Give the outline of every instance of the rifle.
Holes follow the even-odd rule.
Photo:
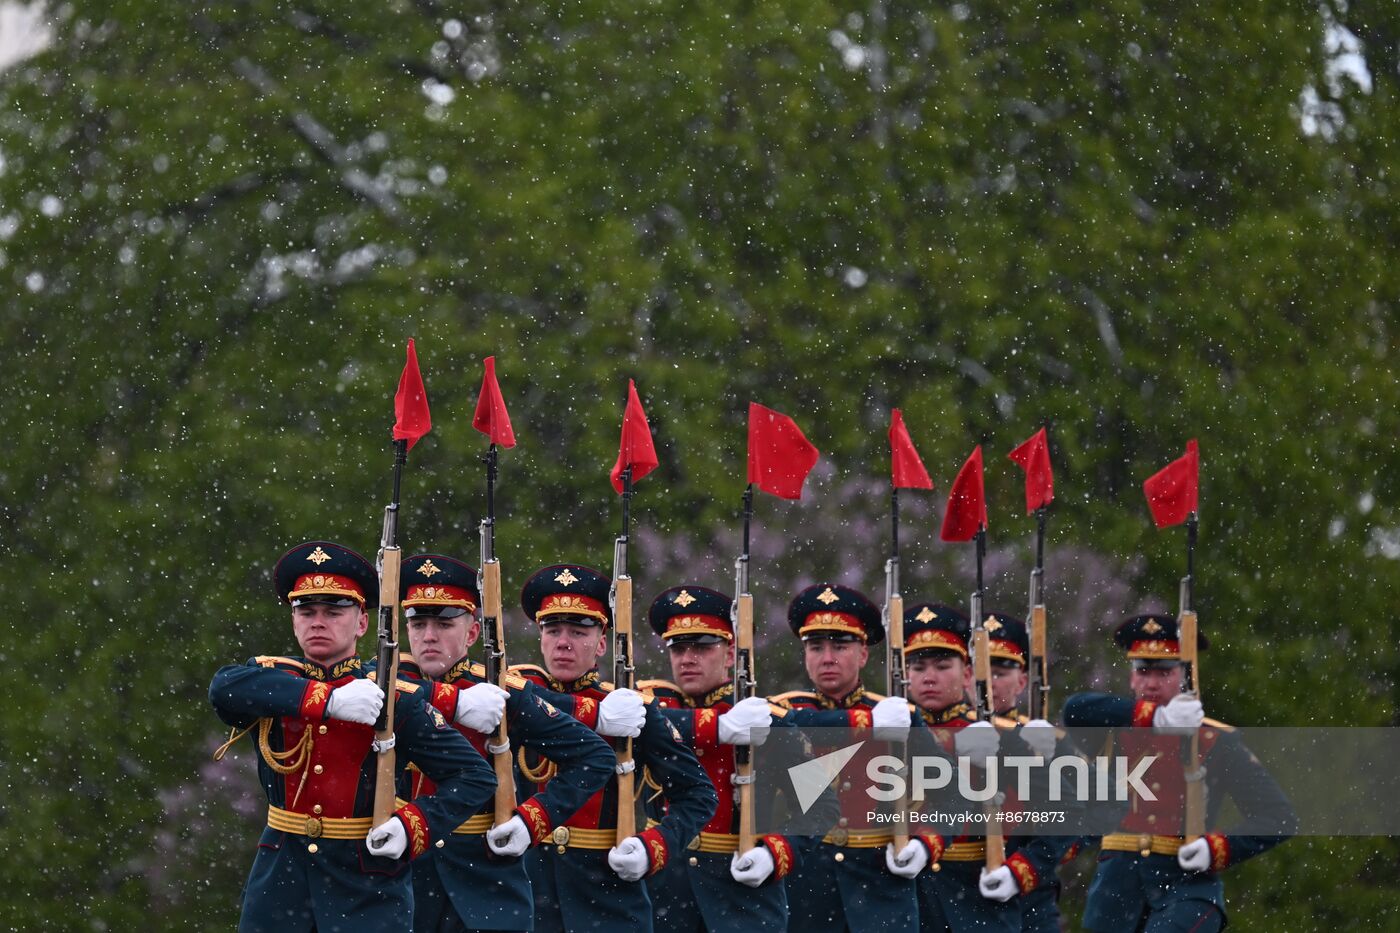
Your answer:
[[[386,695],[378,722],[373,747],[378,754],[373,813],[373,826],[380,826],[393,815],[395,808],[395,780],[396,774],[394,720],[398,659],[399,615],[399,598],[401,551],[398,545],[398,515],[402,470],[406,462],[408,441],[394,440],[393,498],[385,510],[381,541],[376,561],[380,578],[377,641],[378,651],[377,680]]]
[[[1047,647],[1048,639],[1046,610],[1043,597],[1043,552],[1046,515],[1046,506],[1036,509],[1037,525],[1036,554],[1035,565],[1030,577],[1029,598],[1029,656],[1028,713],[1030,719],[1048,719],[1050,686]]]
[[[991,690],[990,635],[986,628],[983,612],[983,561],[986,545],[985,527],[979,527],[976,537],[977,584],[970,601],[971,616],[973,625],[974,705],[978,721],[991,723],[994,709]],[[1001,867],[1005,860],[1005,845],[1000,821],[996,820],[997,804],[994,798],[983,807],[987,817],[985,839],[985,866],[990,871]]]
[[[907,698],[909,684],[905,666],[903,621],[904,607],[899,581],[898,512],[898,485],[892,488],[892,553],[885,566],[886,590],[883,611],[886,634],[886,655],[887,695]],[[901,853],[909,841],[908,822],[896,820],[893,830],[893,847],[896,854]],[[907,815],[910,807],[907,790],[895,803],[896,814]],[[907,744],[900,741],[892,751],[900,759],[902,771],[905,767]]]
[[[1193,605],[1193,567],[1197,528],[1197,515],[1193,510],[1188,519],[1188,561],[1187,573],[1180,582],[1179,597],[1180,613],[1178,627],[1181,661],[1184,669],[1183,692],[1199,699],[1200,691],[1198,664],[1198,621]],[[1203,836],[1205,832],[1204,768],[1200,762],[1199,730],[1194,730],[1182,751],[1185,781],[1185,841],[1189,843]]]
[[[744,532],[742,554],[736,561],[736,598],[731,607],[731,618],[735,633],[735,661],[733,679],[733,700],[735,704],[756,694],[753,597],[749,591],[750,525],[752,514],[753,491],[750,483],[744,494]],[[734,748],[736,770],[731,779],[738,792],[738,852],[743,854],[756,846],[756,830],[754,808],[753,748],[749,745],[739,745]]]
[[[507,690],[503,612],[501,597],[501,573],[494,547],[494,484],[497,473],[497,446],[492,442],[483,460],[487,468],[487,516],[479,525],[481,564],[478,581],[482,599],[484,667],[486,681]],[[494,825],[499,826],[513,817],[516,804],[514,772],[506,719],[504,715],[486,748],[492,756],[497,783],[494,801]]]
[[[616,687],[633,688],[635,672],[632,651],[632,580],[627,571],[627,565],[630,500],[632,493],[632,466],[627,464],[622,473],[623,486],[622,533],[615,539],[613,578],[610,594],[613,616],[613,682]],[[636,833],[635,794],[635,767],[632,738],[625,738],[615,747],[618,801],[616,839],[618,844]]]

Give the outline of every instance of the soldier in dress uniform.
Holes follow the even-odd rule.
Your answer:
[[[919,876],[920,929],[926,933],[949,931],[1018,931],[1022,923],[1021,897],[1037,888],[1040,878],[1051,874],[1071,839],[1025,836],[1008,839],[1005,864],[991,873],[985,870],[986,844],[983,829],[969,822],[939,832],[929,831],[914,834],[925,848],[928,869]],[[1030,756],[1032,752],[1004,719],[1007,735],[989,723],[979,722],[968,696],[973,681],[968,648],[970,621],[956,609],[934,603],[915,603],[906,608],[904,625],[906,662],[910,683],[910,695],[938,747],[975,763],[1002,754]],[[995,645],[1001,633],[989,623],[993,637],[992,654],[1010,652],[1009,644]],[[1011,794],[1001,808],[1013,810],[1021,805]]]
[[[1062,714],[1069,728],[1117,728],[1115,753],[1135,762],[1148,755],[1159,756],[1143,777],[1156,801],[1148,801],[1135,793],[1115,832],[1102,838],[1098,869],[1088,891],[1083,925],[1092,931],[1219,931],[1226,923],[1221,872],[1278,844],[1295,830],[1296,817],[1284,793],[1230,726],[1204,718],[1201,701],[1182,692],[1184,679],[1177,620],[1165,614],[1131,616],[1118,627],[1113,638],[1131,662],[1131,698],[1098,693],[1080,693],[1068,698]],[[1230,796],[1242,815],[1242,822],[1228,832],[1213,831],[1187,844],[1183,838],[1186,785],[1181,753],[1183,737],[1197,731],[1206,788],[1206,829],[1215,828],[1224,799]],[[1198,636],[1198,650],[1208,647],[1204,636]]]
[[[746,853],[738,852],[738,793],[731,780],[736,771],[733,746],[753,743],[755,730],[786,726],[783,708],[771,707],[766,697],[752,697],[733,703],[734,634],[731,621],[731,597],[694,583],[670,588],[655,598],[647,615],[650,626],[666,643],[674,681],[644,681],[637,686],[660,706],[704,767],[720,798],[715,814],[702,830],[685,859],[673,859],[665,870],[647,879],[659,929],[705,933],[782,933],[787,929],[788,907],[784,880],[811,841],[774,834],[758,836],[758,845]]]
[[[423,696],[416,685],[399,681],[394,709],[395,762],[409,762],[435,782],[435,793],[398,807],[387,822],[371,828],[377,765],[374,724],[384,704],[384,691],[366,676],[355,653],[357,640],[368,628],[367,610],[375,606],[378,580],[374,568],[361,555],[332,542],[312,541],[289,550],[273,571],[277,595],[292,606],[292,626],[303,657],[264,656],[218,670],[210,686],[210,699],[219,717],[236,730],[220,755],[241,735],[257,729],[260,777],[269,805],[268,818],[244,893],[240,931],[302,931],[356,928],[407,931],[411,928],[413,898],[407,867],[490,799],[496,784],[493,772],[475,750]]]
[[[865,931],[912,931],[917,928],[917,898],[913,879],[922,865],[909,861],[921,848],[911,842],[904,853],[889,852],[893,837],[889,831],[848,829],[850,821],[863,821],[871,802],[862,789],[845,780],[837,787],[841,815],[836,826],[788,879],[789,930],[798,933],[818,929]],[[911,723],[910,705],[901,697],[886,698],[866,691],[861,682],[861,671],[869,657],[869,648],[885,638],[879,609],[861,592],[843,585],[822,583],[806,588],[793,599],[787,612],[790,629],[802,640],[805,669],[815,690],[785,692],[772,700],[791,711],[786,718],[802,729],[838,726],[867,730],[878,728],[884,738],[908,733]],[[845,769],[848,774],[865,773],[861,757]],[[815,749],[820,755],[833,749]]]
[[[1075,750],[1062,733],[1046,720],[1031,720],[1022,713],[1019,705],[1028,685],[1027,661],[1030,651],[1029,633],[1023,621],[1009,614],[995,611],[988,614],[984,624],[989,632],[992,701],[995,716],[1021,725],[1021,735],[1037,755],[1049,759],[1059,754],[1073,754]],[[1021,894],[1018,898],[1022,913],[1022,930],[1026,933],[1058,933],[1060,926],[1058,903],[1061,887],[1057,872],[1053,870],[1043,875],[1034,890]],[[1077,840],[1070,843],[1061,859],[1061,864],[1071,861],[1078,853],[1080,847]],[[1023,844],[1026,840],[1013,836],[1012,847]]]
[[[452,933],[481,930],[531,930],[535,922],[530,882],[521,857],[530,846],[544,840],[607,782],[615,762],[612,751],[596,733],[554,706],[519,674],[507,674],[508,692],[486,682],[484,666],[470,661],[466,654],[480,634],[478,577],[476,570],[456,559],[438,554],[423,554],[402,561],[400,595],[412,656],[401,658],[400,675],[423,686],[431,704],[457,724],[457,728],[483,756],[504,710],[510,741],[546,756],[556,764],[557,774],[544,790],[522,801],[509,821],[494,829],[491,801],[414,865],[414,933]],[[433,791],[432,780],[415,769],[409,774],[404,796],[413,801]]]
[[[596,663],[608,647],[610,577],[580,565],[562,564],[543,568],[528,578],[520,602],[526,615],[539,624],[544,666],[520,665],[512,668],[528,679],[573,701],[572,715],[604,735],[634,738],[634,760],[644,781],[656,785],[667,809],[662,821],[620,842],[616,841],[618,784],[614,778],[568,821],[554,828],[545,844],[533,849],[527,864],[536,897],[536,930],[545,933],[585,927],[592,931],[651,931],[652,905],[643,878],[656,873],[680,855],[714,813],[717,797],[708,777],[675,728],[654,704],[644,704],[638,692],[601,681]],[[521,753],[521,771],[543,788],[555,775],[554,763]]]

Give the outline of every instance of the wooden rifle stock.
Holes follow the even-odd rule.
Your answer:
[[[742,593],[737,598],[736,657],[734,703],[756,694],[753,658],[754,619],[752,594]],[[738,852],[743,854],[756,846],[756,825],[754,808],[753,761],[752,746],[735,746],[735,753],[738,800]]]
[[[1030,680],[1028,694],[1029,715],[1031,719],[1049,719],[1050,712],[1049,701],[1049,681],[1047,617],[1046,608],[1042,602],[1031,605],[1029,624],[1030,662]]]
[[[373,825],[378,826],[390,819],[395,810],[396,755],[391,744],[394,738],[394,718],[398,661],[399,591],[401,551],[395,544],[382,548],[380,584],[377,682],[385,694],[381,725],[376,732],[376,740],[381,750],[377,756],[375,790],[373,810]]]
[[[614,679],[616,687],[633,688],[632,637],[632,578],[624,573],[614,579]],[[617,815],[616,838],[617,844],[636,834],[635,791],[635,766],[633,758],[633,739],[625,738],[615,748],[617,763]],[[623,553],[623,566],[625,567],[625,539],[620,539],[617,546]]]
[[[1185,790],[1185,815],[1184,838],[1189,843],[1203,836],[1205,831],[1204,769],[1200,763],[1199,728],[1190,734],[1184,754]],[[1184,669],[1184,692],[1199,698],[1200,692],[1198,661],[1198,621],[1195,611],[1184,607],[1179,620],[1179,632],[1181,659]],[[1183,581],[1183,593],[1189,593],[1189,582]],[[1189,597],[1183,606],[1189,605]]]
[[[481,586],[484,620],[491,633],[486,645],[486,679],[507,691],[501,588],[500,563],[493,557],[483,562]],[[503,714],[497,730],[488,744],[492,757],[497,783],[494,801],[494,825],[499,826],[508,821],[514,816],[516,801],[513,760],[510,749],[507,719]],[[490,532],[483,529],[484,536]]]
[[[990,647],[990,637],[981,618],[974,619],[974,670],[977,712],[979,721],[992,722]],[[983,806],[987,819],[985,835],[985,866],[990,871],[1001,867],[1005,860],[1005,845],[1001,822],[997,819],[998,807],[994,797]],[[976,603],[980,614],[980,598]]]
[[[886,599],[885,603],[887,695],[907,698],[908,684],[904,660],[904,601],[899,591],[897,558],[891,558],[886,565]],[[908,818],[910,809],[907,778],[904,792],[895,802],[895,819],[892,832],[894,852],[899,855],[910,841]],[[902,746],[895,750],[907,777],[907,747]]]

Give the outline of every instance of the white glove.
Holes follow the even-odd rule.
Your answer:
[[[911,715],[908,702],[902,697],[892,696],[879,701],[872,710],[872,723],[877,738],[886,741],[907,741],[911,723]]]
[[[646,875],[648,866],[646,847],[638,837],[630,836],[609,851],[608,864],[622,880],[630,882],[638,881]]]
[[[995,727],[990,722],[976,721],[954,733],[955,750],[958,757],[966,757],[971,765],[985,768],[987,760],[995,756],[999,748],[1000,737]]]
[[[407,848],[407,836],[402,821],[395,816],[371,830],[367,837],[368,850],[372,855],[394,859],[399,858]]]
[[[1154,713],[1153,724],[1158,731],[1179,734],[1190,734],[1200,727],[1203,721],[1203,708],[1199,699],[1185,694],[1178,694],[1165,705],[1157,708]]]
[[[922,843],[916,840],[910,840],[897,855],[892,842],[885,846],[885,859],[887,868],[890,873],[902,878],[914,879],[928,863],[928,851]]]
[[[1181,847],[1177,853],[1177,860],[1180,867],[1188,872],[1199,872],[1206,871],[1211,865],[1211,854],[1209,845],[1206,839],[1202,837]]]
[[[1004,903],[1019,893],[1019,887],[1009,867],[1003,865],[989,872],[985,867],[981,869],[979,880],[979,892],[986,899]]]
[[[718,717],[717,724],[719,743],[731,745],[761,745],[767,734],[766,730],[771,727],[772,718],[768,702],[765,698],[756,696],[742,700],[731,709]]]
[[[495,732],[504,714],[508,692],[495,684],[487,683],[479,683],[459,693],[455,715],[456,721],[467,728],[482,734],[490,734]]]
[[[373,682],[367,679],[356,679],[342,686],[332,689],[326,709],[326,715],[331,718],[368,725],[374,725],[384,705],[384,692]]]
[[[1021,738],[1030,748],[1035,755],[1048,760],[1054,756],[1056,741],[1055,727],[1048,721],[1043,719],[1036,719],[1026,722],[1021,730]]]
[[[628,688],[621,688],[611,691],[599,704],[597,723],[597,731],[600,735],[616,737],[636,737],[640,735],[646,718],[644,702],[640,694]]]
[[[774,859],[765,845],[759,845],[742,854],[735,852],[731,859],[730,873],[734,880],[747,886],[756,888],[771,876],[775,867]]]
[[[530,847],[532,840],[531,834],[521,816],[517,815],[500,825],[493,827],[486,832],[487,843],[492,852],[500,856],[519,857]]]

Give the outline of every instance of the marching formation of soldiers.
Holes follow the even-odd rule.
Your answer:
[[[355,650],[377,600],[379,575],[367,559],[335,543],[314,540],[287,551],[273,572],[278,596],[289,605],[300,656],[261,656],[217,671],[209,695],[221,720],[255,739],[268,816],[243,896],[241,930],[873,930],[1059,930],[1057,866],[1085,844],[1102,850],[1087,901],[1084,926],[1097,931],[1220,929],[1225,921],[1221,872],[1279,842],[1292,813],[1282,792],[1228,726],[1204,719],[1201,702],[1183,691],[1178,619],[1161,615],[1131,617],[1113,635],[1130,662],[1130,696],[1077,694],[1063,708],[1063,726],[1114,729],[1122,753],[1135,758],[1157,745],[1174,766],[1151,771],[1155,801],[1134,797],[1115,826],[1094,838],[1043,834],[1021,824],[994,848],[991,833],[965,826],[915,830],[847,828],[870,804],[847,780],[827,791],[831,830],[822,836],[758,835],[747,849],[740,845],[736,751],[760,743],[769,730],[840,726],[905,741],[924,734],[953,759],[979,765],[1014,752],[1049,757],[1070,742],[1066,732],[1020,714],[1029,647],[1026,625],[1003,612],[986,612],[994,710],[980,719],[972,702],[971,620],[945,604],[914,602],[901,615],[909,697],[882,697],[864,689],[862,670],[887,633],[878,607],[855,589],[835,583],[811,586],[793,598],[787,618],[801,646],[810,689],[736,700],[732,685],[735,639],[731,597],[696,582],[671,585],[652,601],[646,618],[668,652],[672,677],[619,688],[599,677],[613,616],[610,577],[584,566],[563,563],[537,570],[522,588],[521,609],[538,627],[542,664],[513,666],[499,687],[468,656],[481,631],[482,596],[476,569],[448,555],[425,554],[405,559],[397,592],[411,651],[402,653],[394,685],[393,726],[397,800],[385,821],[372,817],[379,714],[387,699],[375,665],[362,663]],[[1177,751],[1186,733],[1198,739],[1211,820],[1229,796],[1245,818],[1240,831],[1184,837],[1181,814],[1186,785]],[[497,732],[509,736],[514,791],[506,811],[493,805],[501,772],[487,762],[504,751]],[[618,824],[631,818],[619,795],[634,794],[646,817],[624,835]],[[998,805],[1019,806],[1011,789]]]
[[[514,931],[1057,931],[1058,867],[1085,844],[1101,849],[1083,920],[1090,931],[1220,930],[1226,923],[1221,872],[1283,841],[1296,824],[1289,800],[1229,726],[1205,719],[1195,680],[1199,637],[1190,597],[1198,476],[1197,444],[1143,485],[1157,525],[1188,524],[1188,556],[1179,617],[1144,615],[1123,621],[1113,636],[1131,664],[1130,697],[1082,692],[1066,700],[1060,730],[1045,719],[1048,672],[1041,580],[1045,513],[1054,491],[1044,428],[1009,455],[1026,473],[1026,510],[1038,517],[1028,623],[981,606],[986,517],[980,445],[954,480],[940,537],[977,543],[977,582],[968,614],[929,600],[905,606],[898,584],[898,490],[933,488],[896,408],[891,419],[892,544],[883,610],[856,589],[832,581],[803,589],[786,613],[811,689],[758,695],[748,560],[754,488],[794,500],[819,454],[789,417],[751,402],[743,540],[733,598],[698,581],[680,581],[654,597],[646,617],[668,652],[671,679],[636,681],[632,653],[632,582],[626,562],[632,484],[659,465],[639,396],[631,383],[612,483],[623,503],[612,576],[569,562],[537,569],[523,585],[519,606],[538,630],[541,664],[506,667],[500,569],[494,555],[496,450],[516,444],[490,357],[472,425],[489,438],[480,570],[440,552],[400,559],[397,522],[401,473],[412,445],[432,428],[413,341],[395,399],[393,498],[386,509],[379,565],[332,541],[309,541],[283,554],[272,573],[278,597],[290,606],[300,656],[259,656],[215,673],[209,699],[233,733],[216,758],[243,735],[254,735],[268,815],[243,896],[240,931]],[[1094,756],[1097,786],[1109,785],[1113,761],[1134,763],[1113,808],[1070,784]],[[802,763],[760,782],[754,766],[760,744],[796,739]],[[909,793],[915,763],[957,773],[957,794]],[[886,697],[869,692],[862,677],[872,648],[885,643]],[[794,775],[800,768],[836,759],[848,761],[803,790]],[[847,775],[880,773],[903,787],[887,798]],[[378,656],[366,665],[356,653],[377,608]],[[787,814],[763,826],[807,826],[803,832],[761,832],[755,814],[766,806]],[[1227,797],[1243,817],[1227,833],[1217,827]],[[614,676],[604,681],[598,663],[611,652]],[[411,650],[400,651],[400,612]]]

